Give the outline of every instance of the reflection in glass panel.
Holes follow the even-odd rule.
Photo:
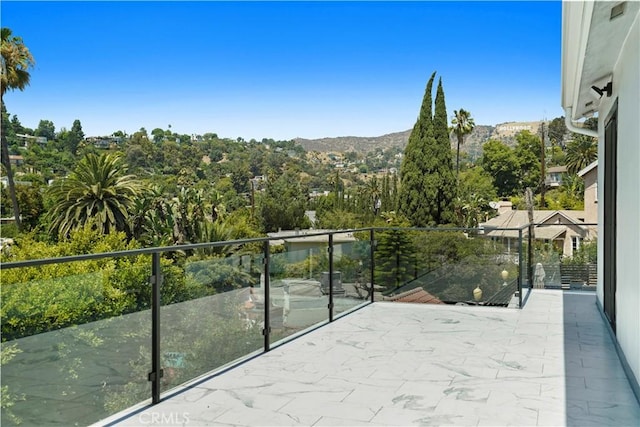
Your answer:
[[[532,280],[534,288],[586,290],[595,291],[597,279],[597,241],[594,226],[567,224],[544,224],[535,227],[532,266]]]
[[[433,304],[455,304],[508,306],[514,304],[517,289],[518,269],[518,256],[513,251],[512,242],[498,238],[488,237],[480,233],[444,230],[401,230],[403,234],[388,232],[391,243],[400,248],[394,263],[393,257],[387,257],[392,269],[398,270],[395,276],[403,280],[387,281],[383,293],[385,299],[389,301],[432,303]],[[381,252],[376,251],[376,260],[385,258]],[[378,261],[376,261],[376,273],[378,273]]]
[[[270,289],[272,313],[271,318],[271,330],[270,341],[273,343],[322,322],[327,322],[329,317],[328,304],[328,289],[322,287],[323,277],[327,277],[329,268],[327,248],[327,235],[294,239],[287,239],[284,248],[272,247],[273,253],[270,258]]]
[[[151,325],[149,289],[150,256],[65,263],[28,268],[2,270],[2,398],[3,402],[2,425],[88,425],[150,397],[150,384],[146,379],[150,368],[150,339]]]
[[[369,239],[369,232],[363,233],[338,233],[334,235],[334,271],[333,286],[334,318],[367,302],[371,301],[371,247]]]
[[[163,276],[161,318],[162,339],[161,346],[161,364],[163,368],[162,389],[167,390],[250,354],[263,348],[264,340],[262,333],[264,326],[264,295],[260,286],[260,274],[262,267],[262,254],[235,255],[224,257],[205,258],[199,253],[187,258],[182,266],[173,265],[164,267]]]

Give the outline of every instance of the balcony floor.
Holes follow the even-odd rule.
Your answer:
[[[124,426],[151,425],[279,426],[292,425],[318,426],[465,425],[636,426],[640,424],[640,407],[626,378],[605,325],[595,306],[595,294],[536,290],[531,293],[523,310],[476,307],[375,303],[218,376],[200,382],[154,406],[133,413],[126,418],[114,417],[101,423]]]

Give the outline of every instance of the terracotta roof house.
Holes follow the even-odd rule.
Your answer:
[[[396,302],[413,303],[444,304],[441,300],[434,296],[429,293],[422,288],[415,288],[396,295],[385,297],[382,299],[386,301]]]

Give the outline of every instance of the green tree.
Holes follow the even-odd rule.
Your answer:
[[[4,96],[7,90],[23,90],[29,85],[30,79],[29,69],[34,67],[34,60],[29,50],[24,44],[21,38],[13,35],[9,28],[3,27],[1,30],[1,37],[0,52],[1,56],[0,79],[0,103],[4,110]],[[19,205],[17,200],[12,170],[9,158],[8,142],[6,138],[8,123],[3,117],[0,139],[1,152],[0,157],[7,174],[9,190],[14,213],[16,226],[21,230],[20,214]]]
[[[454,116],[451,122],[452,126],[450,131],[455,134],[457,139],[456,169],[456,176],[460,175],[459,174],[460,152],[460,146],[464,144],[464,139],[466,135],[470,134],[475,127],[474,119],[471,116],[469,112],[463,109],[458,110],[454,110]]]
[[[568,172],[572,173],[576,173],[590,164],[597,159],[597,139],[584,135],[577,135],[574,139],[567,144],[566,163]]]
[[[541,175],[541,156],[542,144],[539,137],[527,131],[521,131],[516,136],[517,143],[515,149],[515,154],[518,160],[519,187],[518,191],[522,192],[527,187],[531,187],[535,192],[543,183]]]
[[[424,226],[428,224],[430,216],[427,204],[428,195],[424,183],[424,172],[427,168],[425,159],[427,145],[434,145],[432,107],[432,88],[435,75],[435,71],[428,81],[418,118],[410,135],[408,143],[405,149],[404,156],[400,171],[401,179],[399,198],[399,211],[407,217],[414,226]]]
[[[564,139],[567,132],[565,121],[565,117],[561,116],[553,119],[548,126],[548,136],[552,146],[564,146]]]
[[[70,153],[75,154],[77,153],[78,147],[81,141],[83,141],[85,135],[84,134],[80,120],[77,119],[73,122],[71,130],[67,134],[64,143],[65,147]]]
[[[53,122],[49,120],[40,120],[39,124],[35,131],[36,136],[40,136],[45,137],[49,140],[53,140],[56,139],[55,126]]]
[[[14,114],[11,119],[11,125],[12,131],[16,134],[23,134],[28,131],[27,130],[21,123],[17,115],[15,114]]]
[[[23,227],[27,230],[33,229],[38,225],[41,215],[45,213],[42,190],[42,186],[33,184],[35,185],[23,186],[18,186],[17,191],[18,202],[21,207],[22,223]]]
[[[399,212],[407,217],[413,226],[424,226],[447,223],[453,220],[453,208],[452,204],[455,188],[455,179],[453,175],[446,108],[443,89],[441,80],[437,90],[435,108],[435,116],[432,116],[432,97],[431,93],[435,72],[428,81],[418,119],[411,133],[401,167],[401,182],[399,196]]]
[[[3,124],[2,129],[3,136],[11,146],[16,145],[17,139],[15,128],[12,121],[10,120],[9,115],[6,109],[4,104],[1,104],[1,119]],[[12,149],[15,147],[11,147]]]
[[[50,186],[49,193],[54,201],[54,208],[50,211],[51,219],[51,231],[63,237],[67,237],[72,230],[88,225],[106,234],[112,231],[123,231],[131,235],[128,219],[128,212],[140,187],[138,182],[134,176],[126,174],[127,168],[121,161],[120,155],[109,154],[105,153],[99,157],[91,153],[81,160],[70,176]]]
[[[163,140],[165,136],[164,132],[165,131],[160,128],[156,128],[151,131],[151,136],[152,134],[154,143],[159,143]]]
[[[488,203],[497,199],[497,193],[491,175],[480,166],[476,166],[461,172],[458,187],[458,196],[456,199],[456,209],[457,225],[465,227],[475,227],[487,217],[492,211]]]
[[[391,215],[382,214],[387,220],[385,227],[398,227],[377,231],[375,235],[377,242],[375,254],[375,283],[389,290],[402,286],[414,278],[415,270],[416,247],[414,245],[410,231],[402,228],[408,227],[409,223],[405,219]]]
[[[428,183],[431,178],[437,177],[435,204],[432,205],[435,211],[434,222],[438,224],[454,223],[454,213],[453,202],[455,197],[456,187],[456,178],[453,174],[453,167],[451,159],[451,149],[448,124],[448,117],[446,109],[445,96],[442,84],[442,79],[440,78],[436,94],[433,126],[436,143],[428,157],[431,162],[432,169],[429,170],[429,175],[426,176]]]
[[[481,160],[481,164],[484,170],[491,175],[495,187],[499,196],[504,197],[510,196],[516,194],[519,188],[519,178],[518,173],[519,163],[514,151],[504,143],[497,140],[490,140],[483,145],[483,154]]]
[[[267,183],[266,190],[260,199],[259,208],[259,214],[262,219],[265,231],[276,231],[279,229],[293,229],[297,227],[303,228],[309,225],[305,212],[307,206],[308,190],[301,184],[298,176],[290,172],[286,172],[275,180]]]

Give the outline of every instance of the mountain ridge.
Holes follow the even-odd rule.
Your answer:
[[[319,138],[315,139],[297,138],[293,139],[307,151],[330,152],[346,152],[353,151],[364,153],[374,151],[379,148],[384,149],[396,147],[404,149],[408,142],[412,129],[396,132],[372,137],[348,136]],[[526,129],[532,133],[538,133],[542,121],[522,122],[512,122],[501,123],[494,125],[477,125],[471,133],[465,137],[465,143],[461,147],[461,152],[466,152],[472,159],[480,156],[482,152],[482,144],[491,139],[501,140],[510,146],[515,145],[515,134]],[[457,140],[453,134],[451,138],[451,147],[456,148]]]

